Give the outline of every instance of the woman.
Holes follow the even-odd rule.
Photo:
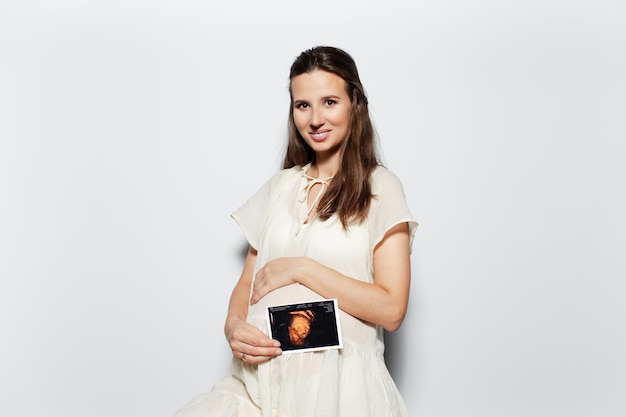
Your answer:
[[[395,176],[379,164],[375,148],[374,130],[368,113],[368,102],[353,59],[344,51],[331,47],[316,47],[302,53],[293,63],[290,72],[290,92],[289,135],[283,169],[273,177],[232,216],[240,225],[250,245],[242,274],[232,293],[224,332],[234,356],[228,377],[216,384],[211,392],[199,396],[177,413],[176,417],[206,416],[357,417],[407,416],[406,408],[384,364],[383,329],[394,332],[403,321],[408,301],[410,278],[410,245],[417,224],[408,210],[402,186]],[[279,342],[267,336],[267,307],[337,298],[343,341],[343,349],[283,354]]]

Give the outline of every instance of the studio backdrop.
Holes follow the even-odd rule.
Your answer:
[[[626,410],[625,254],[626,66],[626,10],[622,1],[460,1],[260,2],[142,1],[1,1],[0,5],[0,415],[18,417],[166,417],[224,376],[232,355],[222,332],[230,292],[241,271],[247,243],[230,214],[279,169],[287,133],[289,65],[300,52],[317,44],[343,47],[356,59],[368,95],[384,164],[401,179],[413,215],[419,222],[412,253],[412,288],[408,314],[400,331],[388,335],[387,362],[413,416],[444,417],[622,417]]]

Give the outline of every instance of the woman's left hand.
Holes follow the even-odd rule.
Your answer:
[[[251,296],[251,304],[255,304],[262,298],[270,292],[277,289],[297,282],[296,277],[299,272],[309,264],[310,259],[303,257],[283,257],[267,262],[257,273],[255,278]]]

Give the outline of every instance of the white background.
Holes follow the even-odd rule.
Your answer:
[[[0,1],[0,415],[62,417],[166,417],[224,375],[231,355],[221,330],[230,291],[240,272],[245,242],[230,214],[279,168],[288,112],[287,78],[289,66],[300,51],[319,44],[338,45],[354,55],[369,95],[385,164],[402,179],[413,214],[420,221],[412,257],[414,269],[410,311],[402,329],[389,338],[388,363],[414,417],[569,416],[617,417],[626,415],[626,249],[626,124],[626,7],[623,1],[369,1],[263,2],[243,0],[220,4],[203,1]]]

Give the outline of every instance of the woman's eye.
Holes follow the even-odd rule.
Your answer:
[[[306,103],[297,103],[295,107],[298,109],[304,109],[308,107],[308,104]]]
[[[335,104],[336,102],[335,100],[329,99],[327,100],[326,101],[326,105],[331,106]]]

